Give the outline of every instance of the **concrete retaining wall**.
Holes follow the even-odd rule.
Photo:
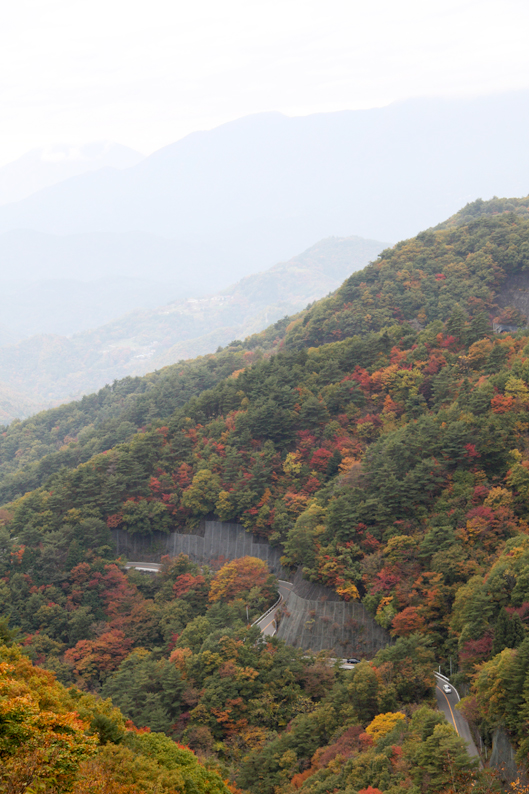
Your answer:
[[[497,770],[500,780],[503,784],[512,783],[518,778],[523,786],[527,785],[527,771],[522,768],[518,768],[515,757],[515,750],[511,743],[510,738],[505,728],[501,726],[494,731],[493,738],[492,751],[489,762],[489,766]]]
[[[332,650],[334,655],[340,658],[354,656],[362,658],[372,658],[378,650],[387,646],[390,641],[389,635],[374,621],[360,602],[344,602],[313,600],[306,600],[292,592],[285,603],[284,608],[286,615],[280,619],[277,636],[292,646],[315,652],[323,650]]]
[[[389,634],[378,625],[359,602],[343,602],[335,591],[322,585],[304,581],[300,570],[292,580],[292,572],[281,567],[282,548],[271,547],[266,540],[248,533],[240,524],[211,520],[202,522],[201,526],[187,534],[179,533],[143,535],[129,534],[122,530],[113,530],[112,534],[118,555],[122,555],[133,561],[159,562],[164,554],[174,557],[182,553],[199,563],[211,563],[217,560],[222,562],[246,556],[258,557],[266,562],[271,572],[283,580],[293,581],[294,587],[285,604],[277,636],[292,646],[313,651],[330,650],[338,657],[358,656],[370,658],[380,649],[388,645],[390,641]]]
[[[207,563],[217,560],[227,561],[247,556],[252,556],[266,561],[270,571],[282,579],[288,579],[290,573],[280,565],[281,549],[270,546],[266,540],[257,537],[248,532],[239,524],[216,521],[206,521],[191,534],[175,533],[166,534],[158,532],[148,535],[129,534],[123,530],[113,530],[112,535],[118,555],[122,555],[133,561],[159,562],[163,555],[175,557],[182,553],[187,555],[196,562]]]

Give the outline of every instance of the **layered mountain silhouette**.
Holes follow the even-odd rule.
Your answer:
[[[131,148],[108,141],[99,141],[79,146],[64,144],[59,144],[32,150],[0,168],[0,205],[19,201],[44,188],[78,175],[103,168],[128,168],[140,162],[144,156]]]
[[[337,112],[290,118],[275,112],[249,116],[205,132],[195,132],[124,170],[104,169],[68,179],[20,201],[0,208],[0,231],[30,230],[51,235],[83,235],[70,240],[66,266],[90,274],[96,258],[85,253],[92,244],[84,235],[112,235],[100,244],[115,247],[115,235],[145,234],[173,240],[162,268],[174,279],[193,277],[196,287],[220,271],[224,285],[290,257],[325,236],[356,234],[373,239],[398,240],[437,223],[477,196],[524,195],[529,191],[529,155],[525,134],[529,120],[529,91],[470,99],[414,99],[377,109]],[[159,271],[161,260],[153,241],[153,254],[146,245],[140,253],[127,253],[134,245],[106,257],[109,273],[126,274],[133,265],[136,276]],[[22,246],[3,257],[4,267],[19,267]],[[37,262],[40,246],[33,237],[33,259]]]

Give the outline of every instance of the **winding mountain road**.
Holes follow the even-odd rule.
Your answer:
[[[266,636],[274,636],[277,630],[276,617],[276,613],[288,596],[293,587],[292,583],[280,580],[278,584],[279,598],[271,609],[266,612],[252,624],[258,626],[261,630],[262,634]],[[158,573],[162,567],[159,563],[137,562],[127,562],[124,567],[128,569],[134,568],[136,570],[152,573]]]
[[[279,580],[278,584],[279,598],[275,605],[253,624],[259,627],[264,636],[274,636],[277,630],[276,613],[288,596],[293,587],[293,584],[285,581]]]
[[[468,754],[472,757],[479,759],[479,753],[472,737],[468,723],[456,707],[460,700],[457,690],[450,683],[451,693],[444,692],[442,687],[448,683],[446,679],[435,672],[436,682],[436,697],[439,710],[443,712],[448,722],[453,726],[457,733],[466,742]]]
[[[124,565],[125,569],[129,569],[133,568],[140,571],[153,572],[155,573],[160,571],[162,565],[157,563],[139,562],[129,562]]]
[[[457,733],[466,743],[468,752],[471,757],[479,759],[479,753],[472,737],[468,723],[456,707],[460,700],[457,690],[450,683],[451,693],[444,692],[442,687],[448,683],[447,679],[435,672],[436,682],[436,696],[438,709],[445,715],[447,720],[454,728]],[[279,598],[273,606],[252,624],[259,627],[264,636],[274,636],[277,630],[276,614],[292,590],[293,584],[285,581],[279,580],[278,584]],[[138,570],[153,573],[159,572],[162,564],[143,562],[128,562],[125,566],[126,570],[132,568]],[[354,668],[354,665],[345,665],[349,668]]]

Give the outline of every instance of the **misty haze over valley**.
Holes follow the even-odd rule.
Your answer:
[[[33,151],[0,169],[0,284],[1,288],[0,379],[4,393],[4,420],[26,415],[37,407],[84,394],[128,373],[137,375],[180,359],[211,352],[233,339],[259,330],[338,287],[344,277],[376,257],[385,246],[434,225],[476,197],[525,194],[529,180],[529,155],[524,132],[529,122],[529,92],[520,91],[470,99],[412,99],[374,110],[326,113],[290,118],[275,112],[248,116],[206,132],[195,132],[147,157],[117,144],[104,143],[75,148],[64,145]],[[306,254],[302,280],[292,292],[284,278],[284,268],[266,271],[322,241],[314,261]],[[231,287],[246,278],[277,280],[273,291],[261,290],[257,301],[234,297],[247,291],[247,282]],[[343,256],[342,238],[357,237]],[[333,266],[339,246],[340,269]]]

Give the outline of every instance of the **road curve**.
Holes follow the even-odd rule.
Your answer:
[[[279,580],[278,584],[278,588],[280,599],[275,606],[273,610],[267,612],[253,624],[259,627],[264,636],[274,636],[277,630],[276,613],[288,596],[293,587],[293,584],[285,581]]]
[[[474,758],[480,758],[477,748],[473,740],[468,723],[456,707],[460,700],[457,690],[451,685],[452,692],[446,694],[441,687],[448,682],[436,672],[436,696],[438,709],[443,712],[447,720],[454,728],[459,736],[465,741],[469,755]],[[279,598],[274,608],[267,612],[253,624],[259,627],[264,636],[274,636],[277,630],[276,613],[287,598],[293,587],[292,583],[279,580],[278,584]],[[127,562],[124,567],[128,569],[132,568],[142,571],[155,573],[160,571],[162,564],[143,562]],[[354,664],[345,666],[354,668]]]
[[[278,584],[279,598],[273,610],[268,611],[259,619],[253,624],[259,627],[263,635],[268,636],[272,636],[277,632],[276,617],[277,611],[289,594],[293,587],[292,583],[279,580]],[[160,571],[162,564],[143,562],[131,562],[125,564],[125,569],[130,569],[132,568],[136,570],[155,573]]]
[[[438,708],[442,711],[448,721],[454,728],[460,737],[465,741],[469,755],[479,760],[479,753],[473,740],[469,725],[460,712],[456,707],[460,700],[457,690],[450,684],[452,690],[449,694],[443,691],[442,686],[448,682],[435,672],[436,682],[436,696]]]

